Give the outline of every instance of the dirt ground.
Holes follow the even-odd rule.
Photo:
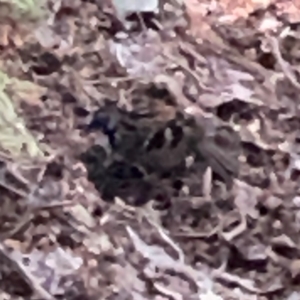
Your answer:
[[[279,299],[300,300],[300,196],[299,192],[300,174],[299,140],[300,118],[299,80],[300,48],[300,3],[296,1],[212,1],[171,0],[160,4],[158,13],[129,14],[125,24],[120,21],[110,1],[85,0],[49,1],[43,15],[35,20],[6,17],[0,20],[0,69],[10,77],[33,83],[30,88],[18,90],[7,84],[6,90],[18,115],[23,118],[27,129],[36,140],[42,155],[13,156],[1,150],[0,188],[2,193],[0,215],[0,285],[1,299],[139,300],[146,299],[164,300]],[[169,197],[167,202],[152,200],[141,180],[136,180],[129,191],[109,201],[105,197],[103,188],[97,189],[110,175],[99,160],[102,152],[96,146],[96,156],[89,162],[95,172],[103,171],[97,182],[82,158],[83,154],[97,144],[102,149],[110,149],[110,142],[100,129],[90,133],[86,128],[94,118],[94,114],[109,98],[125,111],[137,112],[136,98],[140,106],[161,102],[164,96],[171,98],[178,111],[197,119],[199,114],[211,123],[229,127],[239,136],[238,172],[227,181],[217,176],[217,166],[207,163],[211,167],[185,173],[181,180],[181,187],[175,191],[166,177],[160,184]],[[205,143],[207,157],[222,152],[225,166],[231,151],[221,146],[211,149]],[[163,109],[155,108],[160,124],[174,117],[172,113],[162,114]],[[127,202],[137,194],[143,203]],[[118,192],[114,180],[107,193]],[[0,125],[0,146],[1,131],[12,125]],[[207,133],[209,125],[201,125]],[[17,135],[10,133],[10,137],[18,139]]]

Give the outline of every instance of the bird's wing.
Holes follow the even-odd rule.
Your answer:
[[[199,147],[199,151],[202,156],[206,159],[208,164],[210,165],[214,172],[223,178],[226,182],[231,181],[230,177],[234,177],[238,176],[239,168],[239,162],[236,153],[223,149],[216,145],[213,140],[209,139],[205,139],[200,143]]]

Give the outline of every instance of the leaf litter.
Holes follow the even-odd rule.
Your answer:
[[[5,124],[0,131],[1,158],[0,185],[2,195],[0,221],[1,299],[250,299],[299,299],[299,165],[298,68],[299,30],[296,5],[289,0],[283,4],[271,1],[178,1],[139,3],[135,1],[108,1],[78,1],[72,6],[68,1],[48,2],[46,14],[38,20],[18,21],[18,27],[11,26],[14,21],[8,18],[1,34],[2,98]],[[109,151],[109,140],[99,132],[87,133],[84,129],[94,112],[109,99],[114,100],[118,106],[134,113],[137,98],[145,102],[145,86],[150,84],[168,91],[182,111],[206,127],[212,138],[216,134],[214,127],[228,124],[241,138],[240,171],[231,189],[215,178],[211,169],[186,173],[182,179],[182,188],[166,201],[144,201],[143,205],[136,206],[121,197],[109,203],[100,193],[80,155],[93,146],[98,154],[93,157],[92,165]],[[146,200],[148,191],[145,187],[139,195]],[[168,180],[163,180],[165,190],[169,191]]]

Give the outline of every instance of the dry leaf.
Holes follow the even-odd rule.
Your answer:
[[[248,215],[256,220],[258,216],[259,215],[256,207],[258,200],[258,196],[261,195],[262,191],[258,188],[251,186],[244,182],[237,180],[234,182],[236,183],[235,188],[235,197],[234,202],[242,216],[246,216]]]
[[[146,12],[155,12],[158,8],[158,0],[111,0],[114,7],[116,11],[118,17],[121,21],[125,23],[126,14],[127,15],[131,13]]]

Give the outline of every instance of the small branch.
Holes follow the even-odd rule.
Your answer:
[[[274,37],[269,36],[268,39],[272,49],[272,52],[276,59],[284,74],[290,82],[295,88],[300,90],[300,85],[295,76],[288,62],[285,61],[282,56],[280,50],[278,40]]]

